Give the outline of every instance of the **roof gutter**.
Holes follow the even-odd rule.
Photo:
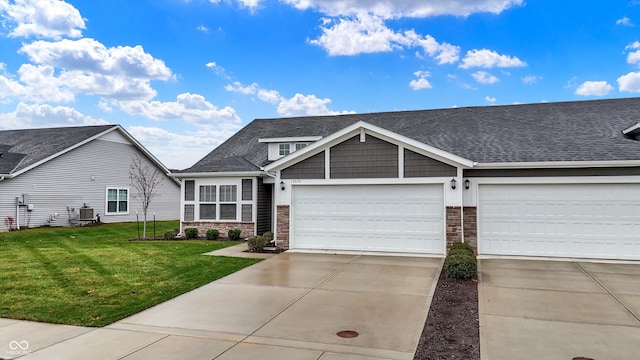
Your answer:
[[[617,160],[615,161],[566,161],[544,162],[517,162],[495,163],[478,163],[474,168],[481,169],[516,169],[539,168],[583,168],[606,167],[633,167],[640,166],[640,160]]]
[[[238,171],[234,172],[204,172],[182,173],[169,173],[168,175],[175,178],[194,178],[217,177],[255,177],[264,175],[266,173],[263,171]]]

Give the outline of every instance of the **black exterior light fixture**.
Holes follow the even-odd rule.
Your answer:
[[[470,187],[470,181],[471,180],[467,179],[464,182],[464,186],[466,190],[467,188],[467,191]]]
[[[285,190],[285,184],[282,180],[280,183],[280,186],[281,190]]]
[[[451,178],[453,179],[450,182],[452,191],[453,190],[457,189],[456,188],[457,180],[456,182],[455,178]]]

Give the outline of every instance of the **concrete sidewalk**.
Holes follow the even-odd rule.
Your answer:
[[[519,260],[505,259],[480,259],[479,264],[479,297],[481,356],[483,360],[518,359],[571,359],[579,356],[595,359],[637,359],[640,353],[640,264],[622,264],[568,261]]]
[[[412,359],[420,337],[442,264],[441,258],[283,253],[104,328],[94,329],[6,320],[0,321],[0,357],[28,359],[61,359],[80,358],[103,359],[315,359],[331,360],[338,359]],[[354,338],[341,338],[335,334],[342,330],[353,330],[360,334]]]

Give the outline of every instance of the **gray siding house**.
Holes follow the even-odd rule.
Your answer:
[[[180,211],[181,227],[217,228],[223,231],[232,227],[241,227],[245,236],[272,230],[279,246],[285,249],[370,252],[387,252],[444,255],[452,242],[462,241],[471,244],[480,255],[537,256],[640,260],[640,98],[620,99],[344,115],[254,120],[190,168],[172,175],[183,179]]]
[[[132,159],[138,155],[147,165],[155,167],[164,175],[159,196],[151,202],[148,215],[156,214],[157,220],[170,220],[179,218],[178,206],[180,197],[180,185],[175,179],[165,175],[170,171],[119,125],[92,126],[0,131],[0,221],[0,229],[7,230],[11,219],[14,227],[65,226],[82,224],[97,218],[104,223],[135,221],[137,212],[142,216],[140,206],[134,198],[136,190],[130,185],[129,172]]]

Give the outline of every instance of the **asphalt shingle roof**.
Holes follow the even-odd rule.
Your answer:
[[[267,155],[267,144],[257,142],[261,138],[312,136],[327,136],[361,120],[479,163],[574,161],[599,161],[640,160],[640,141],[624,137],[621,131],[640,122],[640,98],[619,99],[498,106],[455,108],[446,109],[326,116],[268,119],[258,119],[253,121],[190,168],[183,170],[184,173],[203,172],[252,171],[268,164]]]
[[[92,137],[111,128],[115,127],[116,125],[68,127],[55,128],[12,130],[0,131],[0,170],[0,174],[10,174],[15,173],[53,155]]]

